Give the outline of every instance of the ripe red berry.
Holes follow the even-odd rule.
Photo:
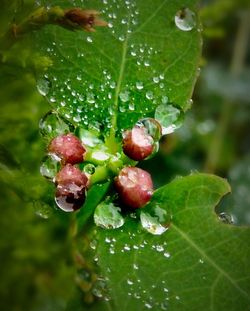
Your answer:
[[[75,164],[83,162],[86,150],[79,139],[74,135],[70,132],[69,134],[57,136],[50,143],[48,149],[49,153],[54,154],[60,158],[65,163]]]
[[[123,144],[123,152],[130,158],[134,160],[138,161],[142,160],[146,158],[153,152],[154,148],[154,141],[152,137],[148,134],[146,129],[143,127],[134,126],[133,129],[124,133]]]
[[[59,208],[67,212],[71,212],[76,210],[80,208],[83,204],[85,200],[86,196],[86,191],[88,184],[88,180],[87,176],[78,169],[70,164],[65,165],[60,172],[56,175],[55,182],[57,186],[55,196],[55,200]]]
[[[55,178],[55,183],[57,184],[61,184],[74,183],[79,186],[83,186],[86,187],[88,183],[88,179],[87,177],[81,170],[74,166],[70,164],[66,164],[57,174]]]
[[[119,174],[115,180],[115,186],[121,200],[124,205],[128,207],[135,208],[139,208],[144,206],[150,199],[153,193],[153,185],[151,177],[149,173],[139,168],[135,167],[126,167],[121,170]]]

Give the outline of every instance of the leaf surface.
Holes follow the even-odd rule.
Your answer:
[[[157,106],[168,101],[185,110],[190,107],[190,100],[197,75],[197,69],[200,56],[200,39],[199,22],[197,17],[194,13],[194,22],[196,26],[190,31],[182,31],[175,24],[175,15],[181,9],[187,7],[195,13],[196,7],[196,1],[192,0],[179,1],[167,0],[145,1],[141,0],[127,1],[120,0],[112,1],[84,0],[84,8],[97,10],[102,13],[101,17],[109,23],[107,27],[99,27],[94,33],[80,32],[71,32],[56,26],[49,26],[35,36],[40,49],[53,60],[53,65],[45,76],[46,82],[45,84],[40,77],[39,80],[43,87],[42,91],[47,97],[51,104],[74,123],[86,126],[96,124],[105,132],[131,127],[139,118],[154,115],[154,111]],[[82,1],[45,1],[49,5],[59,5],[66,8],[83,6]],[[43,85],[47,85],[45,91]]]
[[[132,218],[128,219],[122,230],[115,230],[111,231],[99,229],[97,234],[99,263],[101,272],[108,279],[113,305],[112,310],[199,310],[249,310],[250,296],[250,271],[249,267],[250,257],[250,249],[249,245],[250,227],[239,227],[222,223],[213,210],[221,198],[230,191],[230,187],[224,179],[210,175],[196,174],[177,179],[155,192],[150,205],[158,206],[173,214],[169,230],[159,236],[153,236],[143,230],[139,222]]]

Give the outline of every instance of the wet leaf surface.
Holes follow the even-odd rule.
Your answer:
[[[37,86],[42,95],[46,96],[52,105],[74,123],[86,126],[96,124],[104,131],[107,132],[130,127],[139,119],[146,116],[154,116],[154,110],[158,105],[170,102],[183,109],[189,108],[194,83],[197,76],[197,70],[200,54],[200,32],[198,19],[196,13],[196,1],[191,0],[181,1],[158,0],[145,2],[140,0],[134,1],[95,1],[84,1],[84,7],[94,9],[100,12],[103,19],[108,23],[108,27],[100,27],[94,32],[77,31],[73,33],[55,26],[48,26],[36,36],[39,48],[53,61],[53,65],[45,76],[39,76]],[[175,14],[186,6],[192,14],[195,24],[189,31],[184,31],[175,25]],[[59,5],[63,7],[83,7],[82,1],[43,1],[48,5]]]
[[[250,227],[238,227],[221,222],[216,214],[214,209],[222,197],[231,190],[225,180],[211,175],[197,174],[177,179],[156,191],[150,204],[159,206],[172,214],[172,219],[168,230],[160,236],[154,236],[147,233],[135,219],[128,219],[122,229],[110,231],[100,229],[97,234],[98,246],[97,248],[101,273],[108,279],[107,283],[110,287],[110,293],[112,300],[110,310],[232,310],[249,310],[250,292],[249,280],[250,276],[249,266],[250,252],[249,243]]]

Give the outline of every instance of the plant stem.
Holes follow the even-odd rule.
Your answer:
[[[220,118],[212,140],[211,146],[210,146],[205,165],[205,171],[211,173],[215,173],[221,155],[221,151],[223,146],[225,135],[228,129],[230,123],[230,119],[233,111],[233,102],[226,100],[224,100],[221,107]],[[231,61],[230,70],[230,74],[236,78],[241,72],[243,68],[247,50],[247,44],[249,33],[250,28],[248,23],[250,16],[250,11],[246,11],[241,13],[238,31],[236,36],[234,48]]]

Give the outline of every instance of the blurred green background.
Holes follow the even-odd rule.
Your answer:
[[[1,279],[0,286],[0,310],[60,310],[65,308],[66,302],[71,296],[74,286],[74,267],[72,263],[71,248],[68,235],[69,217],[50,209],[53,188],[40,176],[39,167],[44,154],[45,144],[39,133],[39,120],[50,108],[47,102],[37,91],[34,72],[43,62],[32,53],[32,42],[24,41],[9,51],[0,47],[1,68],[0,73],[0,127],[1,131],[0,146],[0,195],[1,199],[0,240]],[[193,171],[197,171],[215,173],[228,179],[232,187],[232,194],[224,199],[218,209],[232,214],[235,224],[250,224],[250,76],[250,28],[249,24],[250,14],[248,1],[218,0],[216,1],[202,1],[200,8],[200,15],[203,25],[204,42],[200,76],[193,95],[193,107],[187,114],[183,127],[162,140],[161,149],[156,158],[144,162],[142,166],[152,173],[156,187],[160,186],[170,181],[177,175],[186,175]],[[27,0],[6,1],[1,1],[0,23],[1,35],[5,33],[11,23],[30,12],[34,6],[33,1]]]

